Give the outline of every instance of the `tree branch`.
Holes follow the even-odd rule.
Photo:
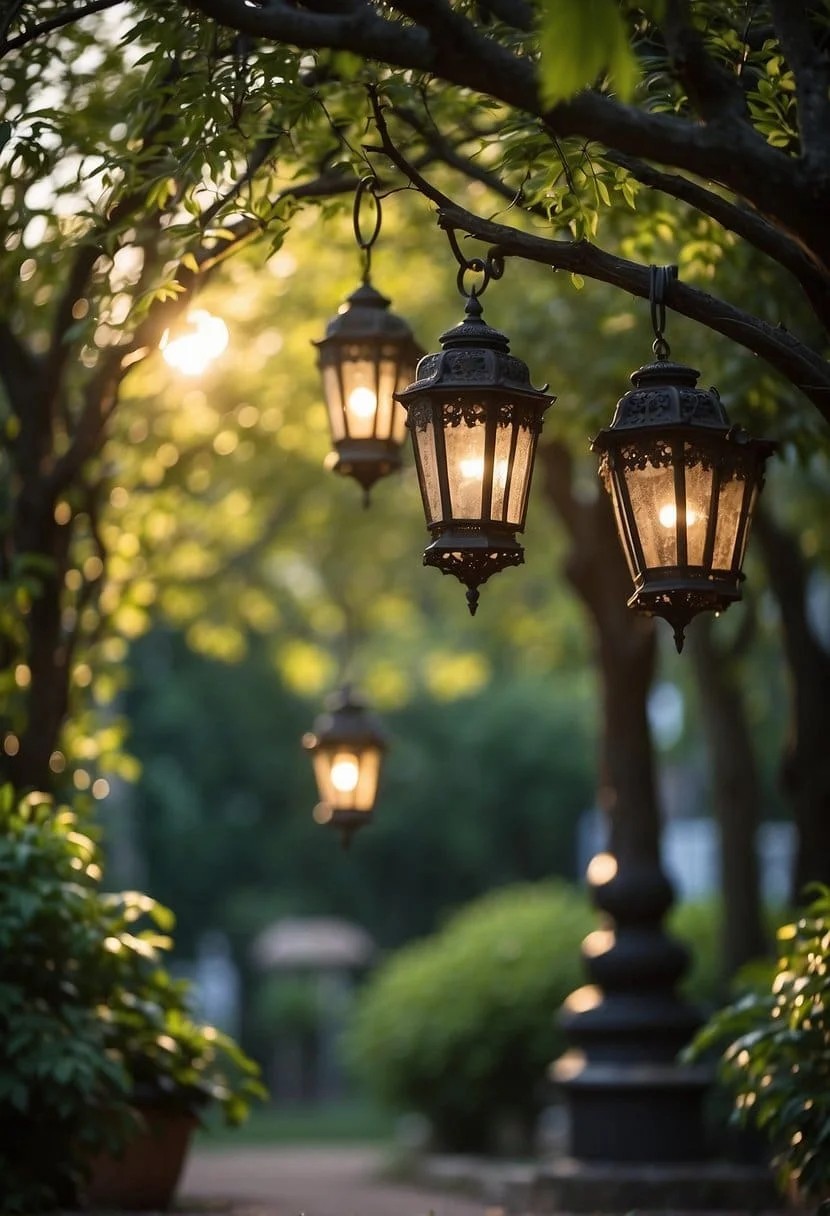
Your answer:
[[[181,265],[173,279],[185,289],[173,299],[156,301],[128,341],[107,351],[84,393],[84,404],[69,447],[56,462],[49,477],[49,492],[53,498],[69,485],[82,466],[96,451],[102,434],[117,405],[120,385],[131,367],[157,346],[163,331],[189,306],[197,284],[201,285],[225,258],[262,230],[262,224],[246,218],[229,228],[231,235],[217,239],[210,247],[204,245],[195,252],[198,272]],[[275,201],[275,205],[290,198],[303,199],[326,197],[354,189],[354,180],[339,171],[286,188]]]
[[[438,223],[444,229],[456,228],[498,249],[502,255],[519,257],[603,281],[647,300],[650,296],[650,268],[620,257],[584,241],[564,241],[536,236],[480,217],[461,207],[420,174],[405,158],[391,140],[377,94],[372,92],[374,117],[381,140],[380,149],[423,195],[439,207]],[[802,342],[787,332],[685,283],[673,281],[667,290],[666,304],[674,310],[720,333],[763,358],[804,394],[830,423],[830,365]]]
[[[795,76],[798,108],[798,120],[802,156],[826,174],[830,171],[830,146],[827,141],[830,128],[830,63],[817,49],[807,10],[806,0],[770,0],[774,26],[785,58]]]
[[[826,331],[830,331],[830,278],[816,267],[815,263],[794,240],[765,220],[756,212],[741,206],[688,178],[658,170],[648,163],[615,151],[604,152],[604,159],[625,169],[640,183],[688,204],[745,240],[793,275],[803,290]]]
[[[722,123],[734,126],[737,121],[746,122],[748,118],[746,99],[737,78],[729,74],[709,55],[702,38],[692,21],[687,0],[667,0],[665,13],[661,26],[672,63],[696,110],[706,122]]]
[[[0,43],[0,59],[12,50],[19,49],[35,41],[40,37],[54,30],[74,23],[84,17],[122,4],[125,0],[89,0],[89,2],[77,7],[67,8],[58,12],[54,16],[39,23],[10,39],[6,39]]]

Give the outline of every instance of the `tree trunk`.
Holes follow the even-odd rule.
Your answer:
[[[807,568],[796,537],[787,532],[764,510],[757,513],[754,530],[763,550],[771,586],[780,607],[785,650],[792,679],[791,732],[785,749],[781,772],[783,789],[791,805],[798,834],[792,893],[795,902],[803,901],[805,884],[812,882],[830,883],[830,749],[827,732],[827,714],[830,703],[830,658],[812,631],[807,614]]]
[[[729,650],[714,643],[714,618],[705,612],[698,617],[689,635],[689,650],[694,667],[713,784],[713,798],[718,819],[720,838],[721,894],[724,915],[722,964],[724,981],[729,979],[742,964],[765,953],[767,946],[762,922],[757,849],[757,832],[760,819],[761,796],[757,765],[740,684],[739,646]]]

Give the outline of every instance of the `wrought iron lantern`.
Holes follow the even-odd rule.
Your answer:
[[[354,694],[348,685],[327,698],[325,712],[316,719],[312,731],[303,737],[303,745],[310,753],[320,800],[313,812],[316,823],[334,827],[341,832],[343,846],[348,847],[354,832],[372,821],[383,757],[387,747],[386,736],[380,724],[361,699]]]
[[[741,427],[731,427],[717,390],[697,388],[698,371],[669,360],[670,349],[664,337],[666,285],[676,274],[676,267],[651,267],[651,306],[655,360],[631,374],[632,388],[619,400],[611,425],[601,431],[591,446],[600,452],[600,474],[612,500],[618,529],[635,587],[628,606],[666,619],[672,627],[678,653],[682,650],[686,625],[701,611],[721,612],[741,597],[742,566],[755,503],[763,485],[764,465],[776,444],[751,438]]]
[[[427,525],[434,539],[424,552],[424,563],[456,577],[466,586],[470,614],[476,613],[480,587],[493,573],[524,562],[524,551],[516,536],[524,529],[536,447],[544,413],[555,398],[531,385],[528,366],[510,354],[508,337],[484,323],[479,297],[490,279],[502,275],[502,261],[493,250],[487,259],[464,260],[451,232],[451,243],[459,261],[458,288],[467,298],[464,321],[441,336],[442,352],[426,355],[418,364],[415,382],[396,395],[406,411]],[[484,274],[479,291],[463,289],[466,271]]]
[[[405,438],[405,415],[393,395],[410,381],[421,352],[406,321],[389,310],[390,301],[373,287],[370,280],[371,249],[380,233],[381,206],[375,177],[364,178],[359,184],[355,198],[353,221],[356,240],[365,257],[362,284],[351,294],[327,326],[324,338],[315,343],[335,450],[326,464],[337,472],[355,478],[364,489],[364,501],[367,505],[371,486],[379,479],[401,467],[401,447]],[[360,203],[368,194],[375,202],[375,223],[370,237],[364,237],[360,225]]]

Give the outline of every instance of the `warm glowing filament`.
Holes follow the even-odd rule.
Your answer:
[[[659,509],[658,516],[660,524],[666,528],[675,528],[677,521],[677,512],[674,504],[665,504]],[[694,510],[687,508],[686,513],[687,526],[692,526],[697,523],[699,516]]]
[[[340,753],[334,757],[331,770],[331,782],[335,789],[341,793],[353,792],[357,787],[359,775],[359,766],[357,760],[353,755]]]
[[[377,407],[377,401],[376,394],[371,389],[362,386],[354,388],[350,393],[348,399],[348,410],[359,418],[364,419],[369,419],[375,414]]]
[[[169,330],[165,331],[160,344],[163,357],[170,366],[184,375],[193,376],[201,375],[212,361],[220,356],[227,347],[229,338],[228,330],[223,320],[202,309],[198,309],[189,313],[186,320],[186,330],[171,338]]]

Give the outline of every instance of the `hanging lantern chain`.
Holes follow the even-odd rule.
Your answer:
[[[661,361],[667,360],[670,354],[670,347],[665,338],[666,316],[665,295],[668,284],[678,278],[678,268],[674,265],[661,266],[650,265],[649,297],[652,326],[655,337],[652,346],[652,350],[656,358]]]
[[[459,292],[463,297],[474,299],[480,296],[492,280],[498,280],[503,276],[505,265],[503,253],[496,248],[490,248],[485,258],[475,257],[469,259],[464,256],[453,228],[449,227],[445,229],[450,246],[458,264],[457,285]],[[483,276],[480,285],[471,284],[469,288],[465,287],[465,277],[468,273]]]
[[[369,281],[371,262],[371,251],[380,233],[382,221],[381,201],[378,192],[378,179],[370,174],[360,180],[356,189],[353,210],[353,228],[356,242],[363,255],[363,268],[362,281],[365,285]],[[374,221],[368,236],[364,234],[364,230],[361,224],[361,206],[367,198],[371,198],[374,209]]]

